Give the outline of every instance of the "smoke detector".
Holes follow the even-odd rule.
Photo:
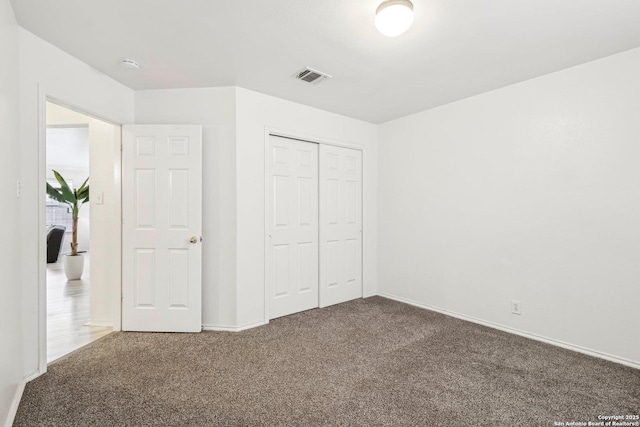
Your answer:
[[[302,81],[313,84],[316,84],[324,80],[333,77],[329,75],[313,69],[308,67],[306,67],[295,74],[295,78]]]
[[[121,62],[121,67],[128,69],[132,69],[136,70],[140,68],[140,66],[138,62],[134,60],[130,59],[123,59]]]

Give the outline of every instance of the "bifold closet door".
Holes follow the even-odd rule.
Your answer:
[[[318,307],[318,280],[319,276],[318,265],[319,260],[318,249],[318,145],[271,135],[269,141],[269,172],[270,182],[267,186],[268,208],[267,213],[268,229],[267,262],[267,274],[269,298],[269,318],[275,318]]]
[[[362,297],[362,151],[326,145],[321,145],[319,149],[320,159],[320,280],[320,308]]]

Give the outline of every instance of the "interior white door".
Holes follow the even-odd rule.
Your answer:
[[[274,318],[318,307],[318,145],[311,143],[270,135],[269,146],[270,183],[267,185],[268,199],[267,219],[268,223],[267,275],[269,298],[269,318]]]
[[[202,184],[201,127],[194,125],[123,125],[123,181],[122,271],[123,275],[122,327],[124,331],[201,332],[201,270]]]
[[[320,145],[320,152],[320,296],[320,308],[362,297],[362,151],[327,145]]]

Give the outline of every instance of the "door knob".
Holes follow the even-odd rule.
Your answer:
[[[196,236],[192,236],[189,241],[190,241],[191,244],[194,244],[198,242],[198,238]]]

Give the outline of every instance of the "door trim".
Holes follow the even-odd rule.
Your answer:
[[[269,176],[270,164],[269,141],[270,136],[277,136],[322,145],[329,145],[357,150],[362,152],[362,193],[361,197],[362,209],[362,223],[363,227],[362,240],[362,261],[360,267],[362,271],[362,295],[365,295],[364,245],[367,232],[364,219],[365,193],[365,170],[364,170],[366,147],[359,144],[319,137],[273,127],[265,126],[264,131],[263,155],[264,159],[264,228],[263,244],[264,254],[264,274],[263,278],[264,290],[264,320],[263,324],[268,324],[270,320],[269,315],[269,270],[268,257],[269,243],[268,212],[270,205],[268,199],[270,180]]]
[[[37,89],[38,103],[37,122],[38,181],[37,194],[38,224],[46,224],[46,211],[44,202],[46,195],[46,103],[50,102],[68,109],[116,126],[121,128],[122,124],[86,109],[75,105],[53,95],[39,83]],[[29,378],[35,378],[47,372],[47,302],[46,279],[46,232],[43,226],[38,226],[38,240],[38,284],[37,288],[38,308],[38,371],[33,373]],[[116,166],[114,172],[114,184],[117,197],[116,202],[116,210],[122,212],[121,195],[121,163],[120,148],[114,147],[114,158]],[[119,300],[114,306],[113,331],[119,331],[121,327],[121,305]],[[121,255],[121,245],[118,245],[119,251],[117,258],[120,271],[116,276],[120,277],[119,289],[121,294],[121,266],[122,262]],[[117,237],[121,240],[121,226],[118,225]]]

